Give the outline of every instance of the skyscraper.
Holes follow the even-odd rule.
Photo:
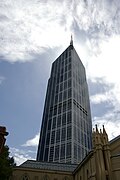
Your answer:
[[[44,109],[39,143],[37,155],[37,161],[59,162],[66,163],[72,163],[76,164],[80,162],[85,156],[91,148],[91,143],[92,125],[91,118],[89,97],[87,84],[86,79],[85,69],[73,45],[72,37],[70,44],[66,50],[53,62],[52,67],[51,74],[48,83],[46,96]]]

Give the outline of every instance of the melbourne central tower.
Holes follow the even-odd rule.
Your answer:
[[[50,77],[48,81],[47,91],[46,96],[43,115],[41,129],[40,137],[37,155],[37,161],[57,162],[66,163],[78,164],[85,156],[91,149],[91,143],[92,125],[91,118],[89,97],[88,88],[86,77],[85,69],[73,45],[72,38],[70,44],[68,47],[53,63]]]

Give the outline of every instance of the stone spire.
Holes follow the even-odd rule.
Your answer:
[[[74,46],[73,45],[73,38],[71,34],[71,38],[70,45]]]

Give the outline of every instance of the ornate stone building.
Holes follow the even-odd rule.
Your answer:
[[[97,125],[96,128],[93,132],[92,141],[93,139],[93,149],[86,156],[79,165],[73,164],[58,163],[50,162],[41,162],[30,160],[29,160],[25,162],[21,165],[15,168],[14,169],[13,176],[13,180],[119,180],[120,178],[120,136],[118,136],[112,140],[108,142],[108,137],[104,127],[103,125],[103,130],[98,130]]]

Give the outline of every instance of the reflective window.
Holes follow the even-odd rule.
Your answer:
[[[78,145],[74,144],[74,158],[77,158],[77,146]]]
[[[60,127],[61,125],[61,116],[59,115],[57,119],[57,127]]]
[[[51,128],[51,125],[52,119],[49,119],[48,124],[48,130],[52,129]]]
[[[67,111],[66,110],[66,105],[67,105],[65,101],[63,104],[63,112]]]
[[[67,127],[63,128],[62,129],[61,141],[65,141],[66,137],[66,128]]]
[[[67,98],[67,90],[65,90],[63,94],[63,100],[66,100]]]
[[[67,64],[65,67],[65,72],[67,72]]]
[[[68,88],[71,87],[71,79],[69,79],[68,82]]]
[[[68,126],[67,129],[67,140],[71,139],[72,133],[71,126]]]
[[[60,86],[60,91],[64,90],[63,89],[63,83],[61,83]]]
[[[58,114],[60,114],[62,110],[62,104],[61,102],[58,106]]]
[[[62,116],[62,126],[65,125],[66,125],[66,114],[65,112]]]
[[[54,144],[55,138],[55,131],[52,131],[51,140],[51,144]]]
[[[54,109],[54,115],[58,114],[57,113],[57,106],[55,106]]]
[[[60,159],[64,159],[65,157],[65,144],[62,144],[61,147],[61,152]]]
[[[68,90],[68,98],[71,98],[72,94],[71,88],[69,89]]]
[[[64,75],[60,76],[60,82],[63,82],[63,76]]]
[[[59,146],[58,144],[55,148],[55,160],[58,160],[59,158]]]
[[[48,159],[48,154],[49,148],[46,148],[45,151],[44,161],[47,161]]]
[[[72,119],[72,115],[70,110],[67,114],[67,124],[71,123]]]
[[[53,120],[52,129],[56,128],[56,117],[54,117]]]
[[[69,71],[68,74],[68,78],[72,77],[71,76],[71,71]]]
[[[68,105],[67,109],[70,110],[71,110],[72,106],[72,104],[71,100],[68,100]]]
[[[67,143],[66,156],[67,158],[71,157],[71,143]]]
[[[67,80],[67,73],[65,73],[64,76],[64,81]]]
[[[58,129],[56,133],[56,143],[60,142],[60,129]]]
[[[50,137],[50,133],[47,133],[46,145],[49,145]]]
[[[57,104],[58,100],[58,93],[55,97],[55,104]]]
[[[57,94],[59,89],[59,85],[57,85],[56,88],[56,94]]]
[[[54,149],[54,147],[51,147],[50,150],[50,154],[49,161],[53,161]]]
[[[64,91],[67,87],[67,81],[65,81],[64,84]]]
[[[63,101],[62,100],[62,93],[60,93],[59,96],[59,102]]]

